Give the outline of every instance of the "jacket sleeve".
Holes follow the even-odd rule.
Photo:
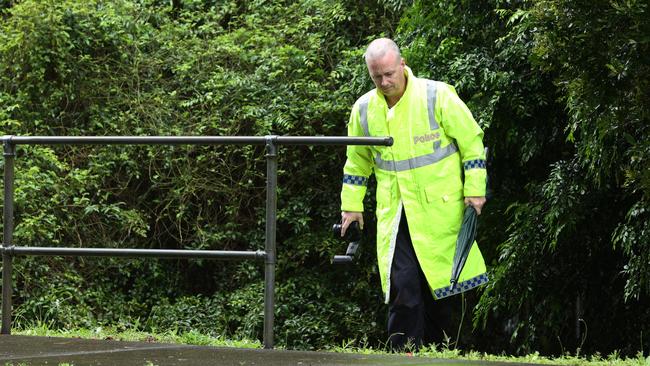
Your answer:
[[[341,211],[363,212],[363,201],[367,188],[368,179],[372,172],[373,166],[372,151],[370,146],[363,146],[349,145],[347,148],[347,159],[343,170],[343,181],[341,193]],[[359,118],[358,104],[355,104],[352,109],[348,125],[348,136],[364,136],[360,123]]]
[[[485,196],[486,190],[486,158],[482,139],[484,134],[482,130],[475,121],[470,111],[463,101],[458,96],[454,88],[446,84],[441,83],[438,91],[439,105],[441,116],[441,120],[444,130],[447,135],[455,140],[458,146],[464,171],[464,197],[476,196],[479,197]]]

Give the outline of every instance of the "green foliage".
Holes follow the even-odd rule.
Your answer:
[[[572,159],[556,163],[547,181],[528,186],[533,195],[529,203],[512,206],[515,218],[509,229],[510,236],[500,249],[501,264],[495,272],[497,281],[484,299],[483,318],[495,307],[529,317],[519,324],[512,338],[520,338],[525,347],[539,343],[536,339],[573,338],[577,348],[584,342],[568,327],[582,318],[589,330],[589,342],[583,346],[587,349],[612,349],[623,344],[642,344],[647,327],[650,317],[647,305],[650,289],[647,275],[650,253],[648,245],[647,184],[642,177],[648,174],[648,89],[649,77],[647,5],[640,2],[588,4],[579,2],[551,1],[535,3],[525,15],[524,26],[534,31],[534,45],[530,54],[531,63],[554,77],[554,83],[567,113],[566,122],[561,125],[573,147]],[[552,289],[554,296],[541,298],[543,282],[556,284]],[[576,298],[569,303],[578,310],[566,312],[567,298]],[[628,340],[618,344],[611,342],[612,338]],[[633,347],[623,349],[630,354],[637,348]]]
[[[0,29],[0,122],[3,134],[33,135],[344,135],[349,108],[358,94],[368,87],[366,78],[348,82],[364,72],[358,47],[395,21],[384,8],[372,2],[330,1],[275,2],[267,1],[179,1],[173,7],[166,1],[92,1],[23,1],[4,7]],[[247,146],[83,146],[19,147],[16,162],[16,245],[254,250],[264,248],[265,161],[263,147]],[[41,322],[56,327],[111,325],[121,328],[171,328],[183,332],[195,329],[261,338],[262,269],[259,263],[239,264],[204,261],[178,261],[20,258],[15,262],[18,326]],[[317,246],[329,236],[326,230],[337,218],[340,166],[345,149],[326,147],[289,147],[280,149],[278,235],[280,263],[278,301],[313,302],[335,293],[336,282],[323,282],[319,274],[330,261]],[[333,297],[325,307],[292,308],[280,311],[277,324],[286,322],[281,341],[299,347],[316,347],[330,344],[346,326],[346,336],[358,335],[348,322],[335,315],[341,309],[357,315],[365,303],[375,307],[374,263],[366,262],[363,290],[339,304]],[[303,341],[304,327],[291,320],[299,310],[304,321],[316,326]],[[329,242],[328,257],[346,244]],[[356,21],[362,15],[372,26]],[[363,313],[373,321],[377,312]],[[303,273],[306,265],[320,265]]]
[[[613,241],[630,259],[624,271],[630,275],[625,288],[626,298],[650,294],[650,282],[645,274],[650,256],[647,225],[650,218],[646,212],[650,202],[650,167],[647,163],[650,156],[650,57],[650,25],[647,2],[641,1],[587,3],[562,1],[553,1],[539,4],[530,11],[534,16],[530,26],[541,28],[533,54],[534,61],[550,72],[557,73],[555,82],[562,94],[568,115],[567,138],[575,143],[576,153],[581,169],[597,189],[604,187],[614,195],[611,207],[623,212],[614,213],[611,221],[617,223]]]
[[[417,1],[403,15],[398,32],[407,60],[417,73],[453,84],[486,131],[486,144],[491,148],[490,181],[493,197],[482,216],[479,241],[482,250],[492,264],[491,281],[476,307],[474,345],[490,338],[481,348],[497,351],[505,348],[515,352],[543,351],[559,353],[573,349],[590,352],[620,349],[632,355],[641,347],[647,349],[647,326],[650,322],[647,268],[650,263],[648,232],[648,137],[649,27],[647,2],[520,1],[460,2],[449,3]],[[496,345],[495,339],[504,339],[504,344]]]

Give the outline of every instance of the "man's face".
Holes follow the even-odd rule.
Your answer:
[[[367,64],[370,76],[377,88],[381,90],[383,94],[387,97],[401,96],[405,90],[406,80],[404,73],[405,61],[397,56],[394,51],[389,50],[382,57],[374,58],[368,61]]]

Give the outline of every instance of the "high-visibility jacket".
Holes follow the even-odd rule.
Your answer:
[[[347,131],[350,136],[393,136],[394,146],[348,146],[341,195],[342,211],[362,212],[368,177],[374,172],[376,177],[377,255],[383,293],[388,304],[390,291],[390,275],[398,227],[403,209],[407,217],[414,250],[435,299],[439,299],[474,288],[487,282],[485,264],[477,244],[473,245],[456,287],[453,291],[449,289],[453,256],[464,210],[464,196],[485,196],[486,182],[486,162],[482,140],[483,132],[473,118],[470,111],[457,95],[454,88],[444,83],[415,77],[410,69],[406,66],[407,86],[402,98],[390,110],[381,91],[376,88],[359,98],[352,109]]]

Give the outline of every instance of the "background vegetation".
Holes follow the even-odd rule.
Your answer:
[[[0,124],[4,135],[344,135],[350,104],[371,86],[361,56],[369,40],[381,35],[395,37],[416,74],[454,84],[486,132],[486,144],[491,147],[490,182],[492,197],[481,221],[480,244],[490,266],[491,284],[465,298],[473,322],[464,322],[460,347],[495,352],[556,354],[568,351],[634,354],[650,350],[650,46],[650,24],[647,1],[380,1],[309,0],[295,1],[126,0],[0,1]],[[264,240],[265,160],[262,148],[242,146],[182,147],[125,146],[19,147],[16,165],[16,245],[259,250]],[[169,260],[22,258],[15,261],[16,327],[44,325],[51,329],[106,326],[145,331],[197,332],[231,338],[261,339],[263,274],[259,263]],[[345,269],[330,266],[329,258],[347,245],[329,237],[328,227],[339,218],[338,197],[344,149],[328,147],[282,147],[280,161],[276,340],[282,346],[303,349],[332,347],[346,341],[362,345],[382,345],[386,312],[379,291],[371,229],[358,266]],[[372,220],[373,192],[369,192],[367,220]]]

